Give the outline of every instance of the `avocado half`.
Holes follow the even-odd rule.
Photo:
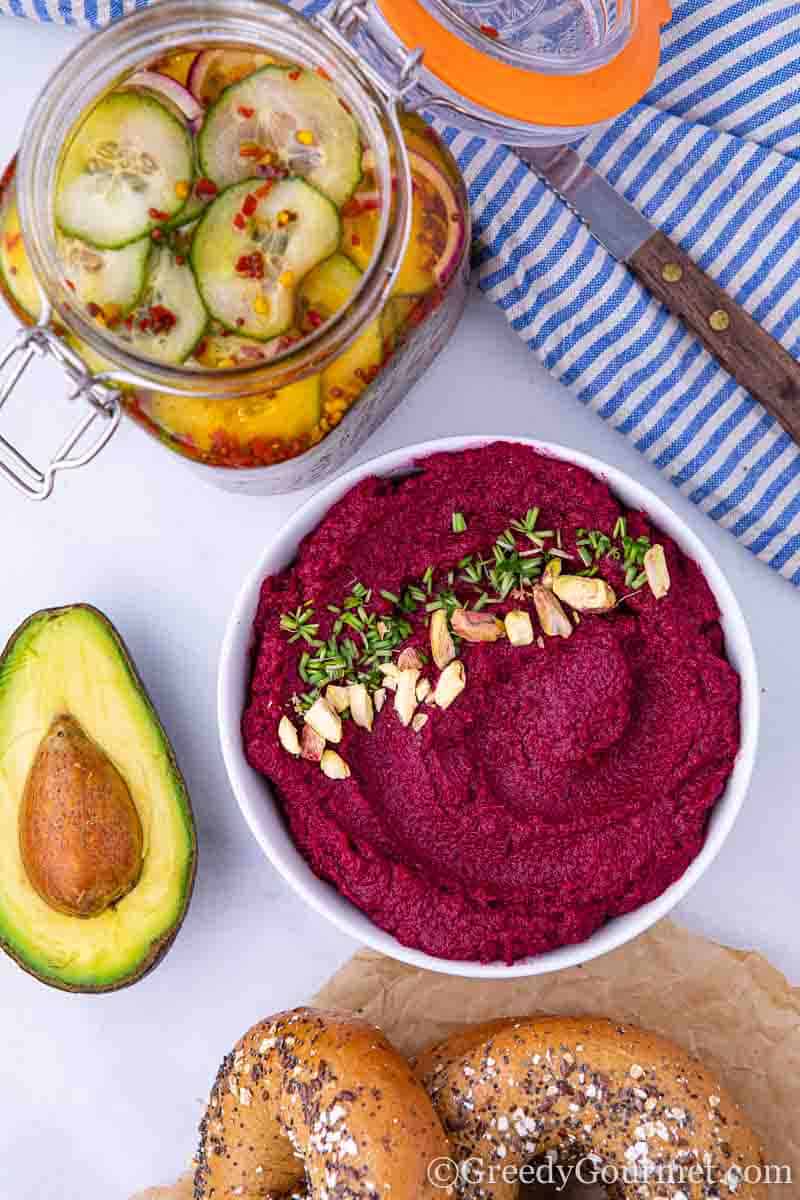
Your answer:
[[[196,834],[189,796],[170,743],[119,634],[105,615],[86,604],[34,613],[13,635],[0,658],[0,945],[24,969],[49,986],[76,992],[107,992],[137,982],[160,961],[176,937],[190,902],[196,868]],[[77,723],[124,780],[140,821],[143,838],[141,870],[133,887],[98,915],[85,918],[59,911],[45,901],[29,880],[20,848],[20,822],[26,787],[39,749],[58,720],[66,717]],[[55,855],[59,830],[54,831],[51,849]]]

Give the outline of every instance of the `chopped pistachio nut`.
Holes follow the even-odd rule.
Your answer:
[[[543,587],[552,590],[555,579],[561,574],[562,568],[562,562],[560,558],[553,558],[547,564],[543,572],[541,582]]]
[[[334,710],[340,714],[346,711],[350,704],[350,695],[348,687],[341,686],[334,684],[329,684],[325,691],[325,698]]]
[[[432,691],[432,684],[428,679],[424,678],[418,682],[416,689],[416,695],[417,699],[420,703],[424,701]]]
[[[529,613],[523,610],[512,610],[505,616],[505,624],[506,634],[511,645],[517,647],[527,646],[532,644],[534,640],[533,626]]]
[[[348,765],[337,752],[327,749],[323,754],[320,762],[320,766],[324,774],[331,779],[345,779],[349,777],[351,773]]]
[[[416,687],[419,676],[419,669],[409,669],[400,672],[398,680],[394,703],[395,709],[403,725],[407,726],[410,724],[416,708]]]
[[[452,627],[455,634],[468,642],[494,642],[506,636],[503,623],[490,613],[472,611],[457,607],[452,616]]]
[[[334,743],[340,743],[342,736],[342,722],[340,716],[325,698],[319,697],[305,715],[305,722],[327,741]]]
[[[588,611],[608,611],[616,606],[617,599],[614,590],[601,578],[562,574],[554,580],[553,589],[555,596],[579,612]]]
[[[413,647],[407,647],[399,655],[397,661],[397,666],[400,671],[412,669],[421,670],[424,665],[424,661],[419,651]]]
[[[326,741],[312,726],[306,723],[303,728],[301,741],[302,751],[302,757],[308,761],[319,762],[325,749]]]
[[[466,685],[466,675],[464,664],[459,660],[454,660],[444,669],[437,682],[434,694],[434,700],[438,707],[446,709],[454,702],[464,689]]]
[[[412,718],[411,726],[414,732],[420,732],[421,730],[429,720],[429,714],[422,713],[418,713]]]
[[[283,716],[280,721],[278,727],[278,735],[280,743],[288,753],[296,757],[300,755],[301,751],[301,746],[297,731],[293,723],[287,716]]]
[[[644,568],[650,589],[656,599],[661,599],[670,591],[671,581],[669,571],[663,546],[657,543],[649,548],[644,557]]]
[[[386,689],[382,687],[376,690],[373,696],[373,700],[374,708],[377,713],[380,713],[384,705],[386,698]]]
[[[533,588],[533,598],[539,620],[544,634],[551,637],[556,636],[566,638],[572,635],[573,627],[560,602],[553,592],[539,585]]]
[[[433,612],[430,625],[430,639],[432,656],[435,664],[440,670],[444,670],[456,656],[455,646],[449,629],[447,614],[443,608]]]
[[[374,714],[373,702],[364,684],[358,683],[349,686],[349,708],[354,723],[361,728],[372,730]]]
[[[400,670],[395,663],[386,662],[379,664],[378,669],[384,677],[383,681],[384,687],[394,691],[397,687],[400,675]]]

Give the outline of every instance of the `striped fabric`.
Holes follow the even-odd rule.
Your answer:
[[[769,416],[635,280],[508,148],[441,126],[467,180],[479,244],[478,285],[495,302],[540,361],[585,403],[632,441],[686,495],[773,568],[800,585],[800,452]],[[582,153],[631,201],[681,246],[796,356],[800,356],[800,138],[800,3],[796,0],[678,0],[663,39],[662,67],[649,96],[611,126],[583,142]],[[97,27],[148,0],[0,0],[0,10],[44,20]]]

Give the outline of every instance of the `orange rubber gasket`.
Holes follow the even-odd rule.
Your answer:
[[[609,63],[593,72],[568,76],[538,73],[506,63],[476,49],[438,22],[418,0],[386,0],[378,5],[386,22],[408,50],[420,46],[424,49],[423,66],[459,94],[493,113],[523,122],[558,127],[571,127],[597,123],[616,117],[636,103],[647,92],[658,69],[660,53],[660,29],[671,17],[670,0],[641,0],[635,31],[625,49]]]

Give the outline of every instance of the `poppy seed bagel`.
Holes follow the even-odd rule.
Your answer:
[[[263,1200],[302,1190],[305,1183],[311,1196],[331,1200],[447,1200],[451,1189],[434,1188],[427,1179],[430,1162],[449,1153],[449,1144],[428,1095],[413,1074],[409,1064],[376,1027],[347,1014],[300,1008],[262,1021],[248,1031],[221,1064],[201,1126],[194,1189],[195,1200],[228,1200],[232,1197]]]
[[[459,1180],[457,1191],[466,1200],[514,1200],[520,1189],[520,1168],[554,1154],[560,1162],[576,1164],[582,1158],[614,1172],[613,1196],[631,1200],[765,1200],[767,1191],[762,1150],[738,1106],[705,1068],[676,1045],[656,1035],[605,1020],[550,1018],[495,1021],[466,1029],[424,1051],[415,1062],[416,1074],[428,1091],[451,1141],[455,1162],[483,1164]],[[749,1182],[758,1171],[762,1182]]]

